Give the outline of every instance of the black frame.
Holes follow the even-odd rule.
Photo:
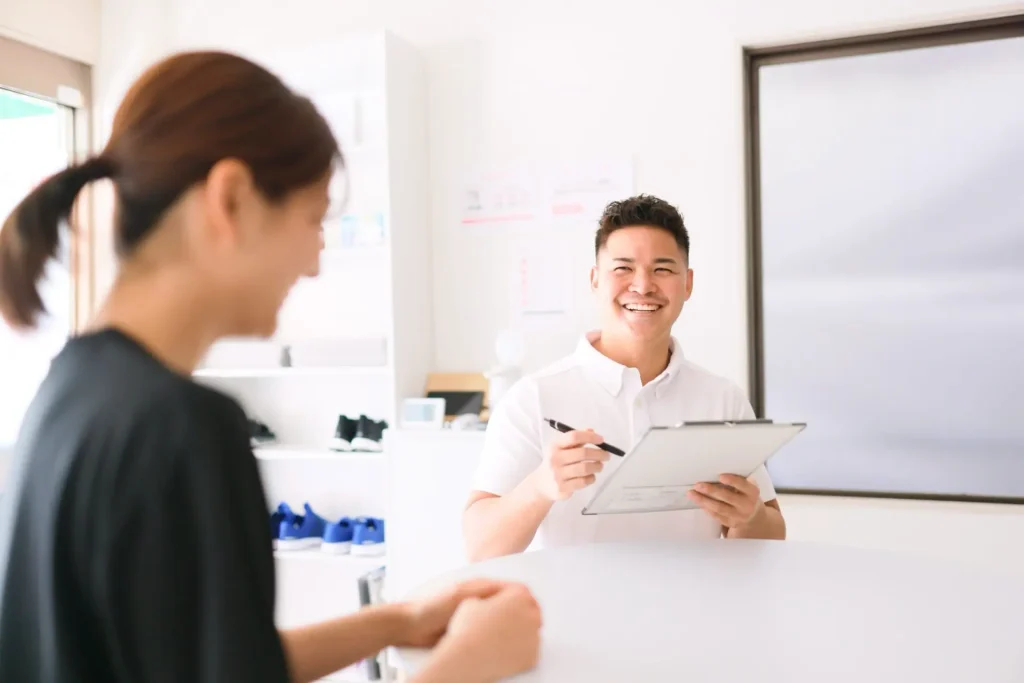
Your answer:
[[[793,44],[743,48],[744,116],[747,218],[746,223],[748,298],[748,370],[750,397],[756,416],[764,418],[763,316],[761,257],[761,211],[759,139],[759,90],[758,71],[761,66],[818,60],[1024,36],[1024,13],[1019,13],[949,24],[932,25],[872,34],[851,36]],[[1024,498],[850,490],[801,488],[791,489],[779,488],[778,493],[852,497],[1024,504]]]

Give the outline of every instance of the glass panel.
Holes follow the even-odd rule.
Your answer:
[[[70,250],[66,241],[62,246],[60,259],[50,263],[40,288],[48,313],[41,319],[39,329],[28,333],[14,331],[0,320],[0,451],[8,448],[15,440],[23,416],[49,366],[50,361],[66,340],[71,330],[73,303]],[[73,157],[73,111],[55,103],[0,88],[0,179],[0,215],[5,219],[26,194],[44,179],[68,165]]]
[[[768,66],[759,71],[762,207],[764,407],[767,418],[807,420],[808,430],[770,462],[777,487],[1024,498],[1024,127],[1024,37]]]

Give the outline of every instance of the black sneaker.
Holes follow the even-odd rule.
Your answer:
[[[360,415],[357,425],[356,433],[351,442],[353,450],[361,451],[380,452],[383,450],[382,443],[383,431],[388,427],[385,421],[375,421],[370,419],[364,415]]]
[[[275,434],[264,424],[250,418],[248,420],[250,435],[250,443],[253,448],[267,445],[276,442],[277,438]]]
[[[337,422],[335,433],[330,445],[331,449],[339,451],[349,451],[353,450],[352,442],[357,432],[357,422],[343,415],[340,415]]]

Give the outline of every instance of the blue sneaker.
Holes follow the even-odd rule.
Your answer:
[[[385,551],[385,543],[384,520],[378,518],[365,517],[355,520],[351,551],[351,555],[366,556],[372,556],[383,555]]]
[[[293,512],[287,504],[282,502],[275,511],[270,513],[270,530],[272,542],[272,547],[276,550],[281,528],[281,524],[286,521],[290,523],[294,521],[295,516]]]
[[[343,517],[337,522],[332,522],[327,524],[324,531],[322,541],[321,550],[328,553],[339,554],[348,554],[351,548],[353,537],[354,526],[352,521],[347,517]]]
[[[304,503],[305,515],[295,515],[291,521],[286,520],[281,523],[277,546],[278,550],[296,550],[319,547],[322,541],[326,521],[314,512],[308,503]]]

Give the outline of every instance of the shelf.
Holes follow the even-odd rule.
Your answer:
[[[372,556],[359,556],[348,554],[333,554],[324,552],[318,548],[287,551],[274,550],[275,559],[281,561],[289,560],[315,562],[334,563],[360,569],[368,572],[386,565],[386,555]]]
[[[327,244],[321,252],[321,258],[328,261],[335,260],[350,260],[367,261],[373,259],[385,258],[389,252],[389,244],[385,243],[357,246],[335,246]]]
[[[366,669],[366,664],[364,660],[338,672],[333,673],[319,680],[315,683],[377,683],[369,678]]]
[[[275,444],[253,448],[256,459],[265,460],[325,460],[336,461],[357,460],[361,461],[383,459],[383,452],[361,451],[336,451],[326,448],[279,445]]]
[[[390,375],[392,369],[388,366],[352,366],[348,367],[276,367],[254,368],[199,368],[192,375],[201,378],[275,378],[308,377],[367,376],[378,376],[382,377]]]

